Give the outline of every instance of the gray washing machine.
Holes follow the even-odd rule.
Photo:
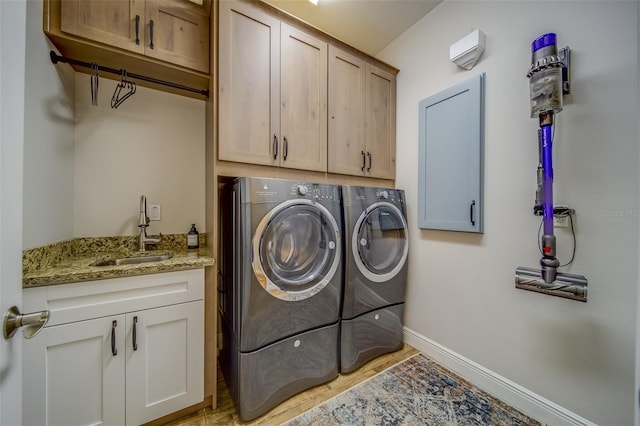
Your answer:
[[[221,193],[221,265],[219,307],[223,332],[223,348],[221,352],[221,366],[241,421],[247,421],[256,418],[296,393],[333,379],[338,375],[339,318],[342,293],[342,219],[341,190],[339,186],[306,182],[259,178],[239,178],[225,185]]]
[[[345,229],[345,272],[344,297],[342,310],[340,353],[341,363],[340,371],[348,374],[377,356],[400,349],[403,345],[403,317],[404,299],[407,275],[408,237],[404,191],[396,189],[353,186],[342,186]]]

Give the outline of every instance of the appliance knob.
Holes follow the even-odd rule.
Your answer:
[[[379,191],[377,195],[378,195],[378,198],[383,199],[388,199],[389,197],[388,191],[384,190],[383,191]]]
[[[307,194],[308,192],[308,188],[304,185],[298,185],[297,190],[298,194],[303,196]]]

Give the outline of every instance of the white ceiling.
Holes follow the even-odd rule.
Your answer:
[[[442,0],[319,0],[317,7],[307,0],[262,0],[318,28],[336,38],[370,55],[374,56],[434,8]]]

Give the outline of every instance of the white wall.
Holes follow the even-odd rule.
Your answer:
[[[147,205],[156,204],[161,205],[161,221],[151,223],[147,231],[152,234],[186,233],[194,222],[201,232],[205,232],[205,102],[138,86],[136,92],[115,110],[109,106],[117,82],[101,77],[99,84],[98,107],[91,106],[90,77],[85,74],[76,74],[75,171],[74,206],[74,237],[97,236],[136,235],[138,231],[139,201],[141,195],[147,195]]]
[[[30,248],[71,238],[73,234],[73,169],[74,159],[73,138],[74,116],[74,78],[72,70],[67,66],[54,66],[49,59],[50,45],[42,30],[43,1],[31,0],[27,2],[26,39],[26,72],[24,150],[23,247]]]
[[[634,380],[639,237],[638,108],[638,3],[633,1],[560,2],[498,1],[445,1],[383,51],[378,57],[400,68],[397,91],[397,187],[406,189],[411,240],[405,326],[591,421],[605,425],[625,425],[633,422],[636,399]],[[418,101],[480,72],[486,72],[485,188],[485,235],[423,230],[417,228]],[[531,41],[547,32],[557,32],[560,46],[572,47],[572,94],[566,99],[564,111],[559,114],[555,138],[555,201],[576,208],[577,253],[575,263],[563,271],[584,274],[589,280],[588,304],[514,289],[514,273],[516,266],[538,266],[537,233],[540,219],[532,216],[537,164],[537,120],[529,118],[528,72]],[[486,51],[472,72],[463,71],[448,61],[449,46],[477,27],[486,33]],[[559,258],[564,263],[570,256],[572,241],[568,230],[558,230]]]

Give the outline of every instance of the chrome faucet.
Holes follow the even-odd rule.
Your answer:
[[[146,229],[149,225],[150,220],[147,214],[146,196],[142,195],[140,199],[139,229],[139,251],[143,252],[146,251],[146,244],[157,244],[161,241],[162,235],[152,237],[148,237],[146,233]]]

